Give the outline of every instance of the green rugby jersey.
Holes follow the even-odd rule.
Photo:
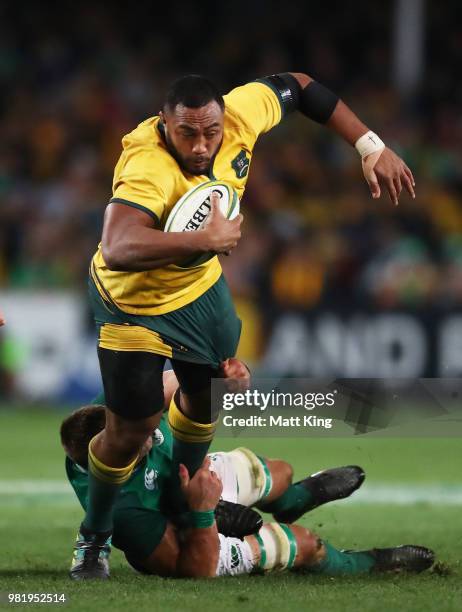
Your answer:
[[[167,523],[164,498],[164,493],[171,474],[172,438],[166,419],[162,417],[159,427],[153,436],[153,447],[146,457],[138,464],[130,478],[122,488],[114,508],[114,520],[113,545],[137,559],[142,559],[148,557],[159,543],[164,535]],[[67,476],[84,510],[87,510],[88,496],[88,472],[66,456],[66,470]]]

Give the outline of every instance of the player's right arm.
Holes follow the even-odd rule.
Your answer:
[[[378,138],[343,101],[322,85],[304,73],[288,73],[284,75],[274,75],[265,78],[273,80],[273,87],[283,82],[283,88],[289,87],[290,92],[297,101],[295,105],[306,117],[325,125],[336,133],[349,144],[357,147],[361,155],[364,176],[369,186],[373,198],[378,198],[381,194],[380,183],[384,185],[388,191],[391,200],[396,206],[403,186],[414,199],[415,195],[414,188],[415,182],[411,171],[404,162],[390,149],[380,142]],[[294,91],[288,78],[292,77],[298,85],[298,92]]]
[[[380,185],[385,186],[392,201],[397,204],[403,186],[413,198],[415,182],[412,173],[405,163],[372,132],[339,97],[305,73],[288,72],[267,76],[232,90],[224,99],[227,107],[240,118],[240,122],[246,129],[245,133],[249,135],[248,145],[251,149],[259,135],[271,129],[281,121],[282,117],[296,110],[309,119],[326,126],[348,143],[356,147],[361,156],[364,176],[369,185],[373,198],[379,198],[381,193]]]
[[[148,558],[141,561],[136,560],[135,564],[142,567],[148,573],[165,576],[190,577],[195,578],[216,576],[220,547],[215,519],[209,526],[199,527],[192,527],[182,532],[177,531],[172,524],[168,524],[163,537],[159,544]],[[222,484],[215,472],[209,471],[210,459],[206,458],[202,466],[190,480],[186,466],[180,465],[180,473],[181,487],[186,500],[191,511],[195,513],[205,513],[214,511],[222,492]]]
[[[205,228],[196,232],[164,232],[155,228],[156,223],[153,217],[135,207],[116,202],[109,204],[105,212],[102,240],[102,253],[108,269],[122,271],[144,271],[179,262],[189,256],[205,252],[223,253],[228,252],[235,247],[240,237],[241,216],[229,222],[219,210],[219,198],[214,193],[211,198],[212,210]]]
[[[209,577],[215,576],[219,557],[219,541],[216,523],[213,519],[213,524],[208,527],[192,528],[187,530],[179,558],[177,568],[179,576],[192,577],[204,576]],[[187,469],[184,465],[180,465],[180,474],[181,489],[191,511],[197,513],[209,512],[214,511],[222,493],[223,485],[215,472],[210,470],[210,460],[207,456],[201,467],[191,480]]]

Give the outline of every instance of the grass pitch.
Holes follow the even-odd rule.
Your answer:
[[[57,432],[63,413],[50,411],[0,411],[0,457],[3,468],[0,478],[0,529],[2,536],[0,563],[1,608],[28,609],[49,604],[10,605],[6,603],[5,593],[65,593],[67,610],[133,610],[166,611],[178,609],[205,612],[216,610],[282,612],[287,610],[348,611],[387,611],[460,610],[462,598],[462,566],[460,560],[460,544],[462,537],[462,462],[461,441],[457,439],[350,439],[322,440],[297,438],[245,440],[241,438],[216,441],[215,448],[225,450],[245,444],[260,453],[289,460],[294,465],[296,479],[323,467],[356,463],[366,468],[367,478],[362,491],[350,500],[332,504],[306,515],[301,522],[317,531],[322,537],[343,548],[364,548],[411,543],[423,544],[434,548],[442,565],[435,571],[415,576],[394,575],[335,578],[289,574],[208,580],[173,580],[139,576],[130,569],[118,551],[112,552],[112,580],[106,583],[73,584],[67,577],[73,540],[83,513],[64,482],[63,459]]]

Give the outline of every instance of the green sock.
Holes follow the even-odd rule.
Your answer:
[[[86,515],[82,525],[90,531],[102,532],[111,531],[113,527],[113,507],[119,492],[121,485],[104,482],[99,479],[89,470],[88,475],[88,501]],[[103,390],[95,397],[90,404],[97,405],[105,405],[105,396]]]
[[[186,442],[173,437],[172,450],[172,462],[171,475],[169,481],[169,498],[172,511],[176,514],[180,514],[189,510],[180,487],[179,472],[179,468],[180,464],[186,465],[191,479],[202,464],[210,446],[210,442],[201,443],[193,442]]]
[[[359,552],[351,551],[347,552],[338,550],[328,543],[323,541],[326,552],[326,556],[321,562],[308,567],[309,571],[325,575],[333,576],[345,574],[351,575],[369,572],[375,566],[375,561],[372,555],[366,552]]]
[[[177,392],[172,398],[169,409],[168,418],[173,439],[172,446],[172,468],[169,486],[169,498],[171,511],[176,514],[180,514],[189,510],[180,487],[179,472],[179,465],[183,464],[188,470],[191,479],[202,464],[205,458],[214,435],[216,423],[202,423],[194,420],[182,413],[179,407],[179,396]]]
[[[91,532],[103,532],[112,531],[113,527],[113,507],[121,487],[121,485],[117,485],[101,481],[90,471],[88,473],[88,502],[86,514],[82,525]]]
[[[262,511],[275,514],[289,510],[294,510],[304,512],[311,510],[314,504],[314,499],[312,493],[302,486],[298,484],[291,484],[288,488],[281,496],[267,504],[263,499],[259,506]]]

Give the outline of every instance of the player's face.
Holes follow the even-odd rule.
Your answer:
[[[167,143],[173,151],[176,158],[184,170],[191,174],[196,175],[208,174],[212,160],[221,145],[223,134],[223,112],[216,100],[198,108],[191,108],[178,104],[173,111],[168,111],[159,114],[164,124]]]

